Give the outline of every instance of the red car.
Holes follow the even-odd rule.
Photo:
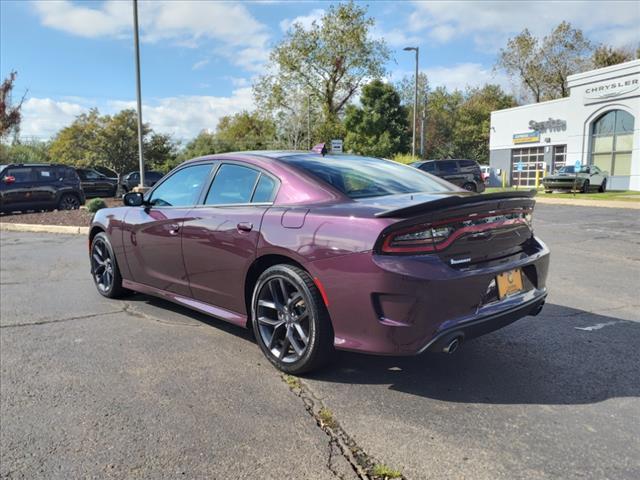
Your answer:
[[[531,216],[534,205],[533,192],[512,192],[483,195],[474,194],[414,168],[375,158],[295,152],[259,152],[202,157],[179,165],[146,194],[128,193],[124,198],[125,207],[98,210],[90,228],[91,271],[99,293],[107,297],[119,297],[130,290],[155,295],[244,327],[251,327],[268,360],[285,372],[300,373],[316,368],[331,358],[333,348],[378,354],[413,355],[427,350],[453,352],[461,342],[501,327],[527,315],[536,315],[545,303],[549,250],[532,232]]]

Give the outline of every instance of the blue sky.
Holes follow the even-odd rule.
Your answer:
[[[320,17],[331,2],[260,1],[244,2],[170,1],[140,2],[143,118],[156,129],[186,140],[204,128],[214,129],[221,116],[252,108],[251,82],[262,72],[271,47],[281,39],[288,26],[297,21],[305,25]],[[125,0],[105,1],[53,1],[35,2],[3,0],[0,4],[0,74],[4,77],[13,69],[18,70],[17,95],[28,89],[21,134],[26,137],[48,138],[80,113],[96,105],[104,114],[135,105],[131,3]],[[526,27],[541,37],[563,19],[583,29],[592,40],[615,45],[637,45],[640,41],[640,1],[594,2],[409,2],[372,1],[363,3],[377,23],[372,35],[386,39],[394,57],[387,66],[390,82],[413,72],[413,55],[401,50],[405,45],[420,45],[420,68],[429,75],[432,84],[457,89],[494,81],[509,89],[514,88],[502,74],[493,72],[496,53],[506,40]]]

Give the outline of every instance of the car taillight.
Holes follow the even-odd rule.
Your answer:
[[[457,239],[468,234],[480,234],[491,230],[522,225],[532,228],[532,209],[517,209],[508,211],[493,211],[485,213],[473,213],[465,217],[448,219],[428,224],[416,225],[390,232],[384,239],[380,248],[382,253],[392,254],[397,253],[428,253],[444,250]]]
[[[447,239],[454,229],[447,226],[433,227],[426,225],[413,227],[397,231],[389,235],[383,242],[382,249],[383,253],[398,253],[421,252],[427,252],[434,251],[437,244]]]

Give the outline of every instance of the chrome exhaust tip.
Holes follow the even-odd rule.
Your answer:
[[[461,343],[461,337],[456,337],[450,341],[442,350],[445,353],[449,354],[453,354],[459,347]]]

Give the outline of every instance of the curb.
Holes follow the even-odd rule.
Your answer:
[[[0,231],[30,232],[39,233],[52,233],[63,234],[86,235],[89,233],[89,227],[70,226],[48,225],[31,224],[11,223],[0,223]]]
[[[535,196],[536,203],[571,206],[590,207],[610,208],[631,209],[640,209],[640,202],[629,201],[603,200],[589,200],[557,198],[548,198]]]

